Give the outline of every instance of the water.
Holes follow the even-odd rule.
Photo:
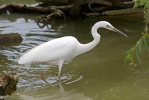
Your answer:
[[[52,29],[47,29],[47,26],[41,28],[35,23],[40,15],[32,14],[12,14],[8,15],[4,14],[0,14],[0,34],[16,33],[20,33],[24,40],[20,43],[10,43],[0,44],[0,76],[4,76],[4,72],[12,71],[16,71],[19,76],[19,82],[17,86],[18,88],[16,92],[12,96],[8,96],[6,100],[149,100],[149,90],[148,85],[149,81],[148,54],[144,51],[141,57],[143,62],[144,63],[140,64],[136,61],[136,66],[132,66],[129,62],[124,63],[124,57],[127,51],[134,45],[141,35],[140,33],[143,31],[144,27],[142,15],[137,15],[109,16],[94,18],[87,18],[81,21],[80,20],[52,21],[48,27]],[[38,64],[26,65],[22,66],[17,64],[18,58],[26,51],[35,46],[50,40],[60,37],[70,35],[75,37],[82,43],[86,43],[91,41],[92,37],[90,33],[90,30],[93,24],[100,20],[107,20],[114,26],[123,32],[128,35],[128,38],[116,33],[103,29],[98,30],[101,36],[101,40],[99,44],[94,49],[89,52],[79,56],[75,58],[70,63],[63,65],[62,71],[61,82],[58,82],[57,79],[58,68],[56,66],[50,68],[46,74],[45,78],[49,83],[49,85],[43,82],[39,77],[41,74],[48,66],[47,64]]]

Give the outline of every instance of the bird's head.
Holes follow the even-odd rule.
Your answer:
[[[126,37],[128,37],[128,36],[116,28],[112,26],[109,22],[105,21],[101,21],[99,22],[102,26],[101,27],[105,28],[112,31],[119,33]]]

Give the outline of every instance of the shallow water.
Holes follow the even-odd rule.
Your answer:
[[[142,15],[108,16],[101,17],[95,18],[87,18],[84,20],[79,20],[53,21],[47,26],[41,28],[35,23],[40,15],[32,14],[2,14],[0,17],[0,34],[17,33],[21,34],[23,38],[22,42],[0,44],[0,76],[3,76],[5,72],[12,71],[18,72],[19,79],[18,88],[16,92],[11,96],[6,97],[9,100],[145,100],[149,99],[149,87],[148,89],[149,80],[148,75],[149,77],[148,58],[148,53],[144,52],[142,58],[143,63],[139,64],[136,60],[136,66],[133,66],[129,63],[124,63],[124,57],[127,51],[134,45],[141,35],[140,33],[143,31],[144,27]],[[33,47],[45,42],[59,37],[66,36],[70,35],[76,37],[81,43],[85,43],[89,42],[93,39],[90,33],[91,28],[94,23],[101,20],[107,20],[114,26],[129,36],[127,38],[119,34],[103,29],[98,30],[101,36],[101,40],[99,44],[94,49],[89,52],[79,56],[75,58],[69,63],[64,65],[62,69],[61,82],[58,82],[57,79],[58,68],[56,66],[50,68],[46,74],[45,78],[49,83],[49,85],[43,82],[39,77],[41,74],[48,66],[47,64],[18,65],[17,62],[19,57],[26,51]]]

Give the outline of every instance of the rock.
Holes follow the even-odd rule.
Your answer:
[[[6,73],[4,77],[2,78],[0,78],[0,96],[3,96],[10,95],[14,92],[16,91],[17,87],[16,86],[18,82],[18,78],[17,74],[13,73]]]
[[[0,34],[0,43],[5,42],[19,41],[22,41],[23,40],[20,34],[16,33],[11,33],[9,34]]]

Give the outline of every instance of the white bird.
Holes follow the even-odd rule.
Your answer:
[[[97,32],[98,28],[106,28],[106,29],[114,31],[119,33],[127,37],[127,35],[126,35],[111,25],[109,22],[105,21],[100,21],[96,23],[95,23],[91,30],[92,35],[94,40],[86,44],[81,44],[75,37],[71,36],[67,36],[55,39],[44,43],[32,49],[19,58],[18,63],[19,64],[24,64],[36,62],[47,62],[51,65],[58,65],[59,70],[58,71],[58,78],[60,79],[61,70],[64,63],[65,62],[69,61],[75,57],[79,55],[89,51],[95,47],[100,41],[100,36]],[[43,79],[43,75],[44,76],[46,72],[45,70],[41,76],[42,80]]]

